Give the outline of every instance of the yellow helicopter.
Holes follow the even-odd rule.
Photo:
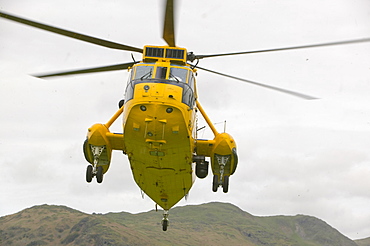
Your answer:
[[[128,70],[129,74],[124,99],[119,102],[119,110],[104,124],[95,124],[88,129],[87,137],[83,145],[84,156],[89,163],[86,172],[86,181],[90,183],[94,177],[98,183],[102,183],[104,174],[109,170],[113,150],[119,150],[128,156],[134,179],[140,189],[164,210],[162,222],[162,229],[166,232],[168,225],[168,211],[183,198],[187,196],[196,177],[205,178],[208,174],[209,164],[213,174],[212,191],[217,192],[218,188],[222,187],[223,192],[227,193],[229,189],[229,178],[235,173],[238,162],[237,149],[235,140],[227,132],[219,133],[214,126],[199,102],[198,97],[195,77],[198,69],[213,73],[306,99],[316,99],[312,96],[240,78],[197,66],[200,59],[213,57],[277,51],[364,42],[370,41],[370,39],[363,39],[310,45],[252,51],[205,55],[198,55],[176,46],[174,31],[174,0],[167,0],[165,8],[163,38],[168,46],[159,46],[147,45],[142,49],[89,36],[28,20],[8,13],[0,12],[0,17],[48,31],[109,48],[142,53],[142,60],[120,64],[93,68],[47,74],[35,76],[41,78],[119,70]],[[198,110],[203,117],[214,134],[214,139],[198,139],[197,132],[197,114]],[[123,133],[113,133],[108,129],[122,114],[123,120]]]

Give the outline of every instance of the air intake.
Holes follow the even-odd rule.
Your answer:
[[[160,46],[145,46],[144,49],[143,60],[146,62],[157,62],[155,61],[168,62],[175,63],[181,65],[185,65],[187,61],[187,52],[185,48],[176,47]]]
[[[146,56],[150,57],[154,57],[163,58],[164,56],[164,48],[160,48],[146,47],[146,53],[145,51]]]
[[[174,49],[166,49],[166,58],[185,59],[184,58],[184,50]]]

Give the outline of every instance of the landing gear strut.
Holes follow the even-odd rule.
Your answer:
[[[161,224],[162,224],[162,229],[163,231],[167,231],[167,229],[169,222],[168,218],[169,214],[168,215],[168,210],[164,210],[163,217]]]
[[[103,179],[103,167],[98,165],[99,158],[105,147],[103,146],[95,146],[91,145],[91,150],[93,154],[94,158],[93,165],[88,165],[86,172],[86,180],[89,184],[92,180],[92,178],[96,176],[97,180],[98,183],[102,183]]]
[[[229,184],[229,175],[224,175],[225,173],[225,166],[227,163],[229,159],[229,156],[217,156],[216,155],[217,161],[219,164],[219,169],[220,175],[215,174],[213,178],[212,188],[213,192],[217,192],[218,187],[221,186],[223,187],[223,192],[226,193],[228,192]]]

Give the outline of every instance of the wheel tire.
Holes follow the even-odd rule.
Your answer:
[[[162,219],[162,229],[163,231],[167,231],[168,224],[168,220],[164,219],[163,221]]]
[[[224,176],[223,181],[223,192],[226,193],[228,192],[229,182],[229,176]]]
[[[90,165],[87,166],[86,175],[86,180],[89,184],[92,180],[93,174],[92,175],[93,167]]]
[[[97,176],[96,174],[97,181],[98,183],[102,183],[103,179],[103,170],[102,166],[99,166],[97,169]]]
[[[218,181],[218,175],[214,175],[213,178],[213,184],[212,188],[213,192],[217,192],[218,188],[218,183],[219,179]]]

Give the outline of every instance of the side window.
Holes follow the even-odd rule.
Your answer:
[[[137,80],[150,79],[152,78],[153,70],[153,66],[151,65],[149,66],[137,66],[132,70],[132,74],[129,77],[129,81],[128,81],[125,93],[125,102],[129,101],[129,100],[133,99],[134,93],[134,88]]]
[[[131,70],[129,74],[126,88],[125,93],[125,97],[124,95],[125,102],[126,102],[132,99],[133,97],[133,90],[130,90],[132,81],[132,77],[134,74],[134,70]]]
[[[194,86],[195,88],[194,81],[194,76],[193,72],[189,72],[189,78],[188,83],[191,88],[193,91],[194,93]]]
[[[186,104],[191,108],[193,108],[195,103],[194,88],[194,80],[193,73],[189,71],[188,77],[189,75],[188,82],[189,83],[184,84],[183,89],[183,95],[182,102]]]
[[[131,80],[129,80],[129,81],[126,88],[125,95],[125,102],[129,101],[129,100],[133,99],[134,91],[134,82]]]

